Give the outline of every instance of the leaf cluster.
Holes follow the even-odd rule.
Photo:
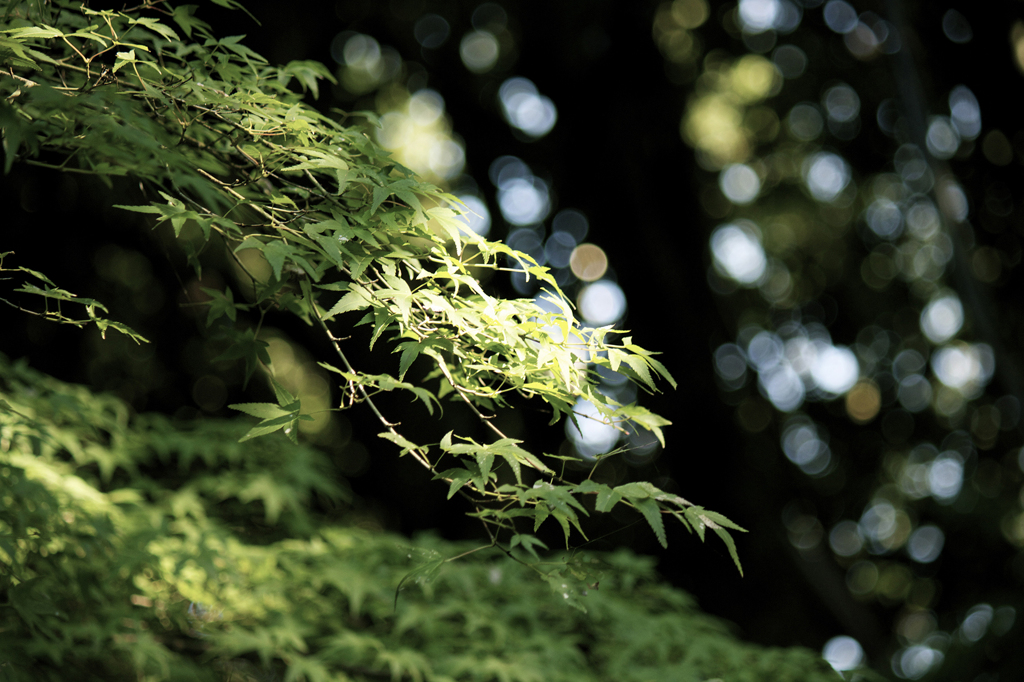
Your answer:
[[[234,36],[217,39],[195,15],[195,6],[147,2],[134,13],[90,9],[65,0],[10,4],[2,29],[6,73],[0,75],[0,109],[7,171],[15,160],[109,179],[123,174],[139,179],[151,198],[148,204],[120,206],[171,227],[199,276],[202,251],[223,249],[248,276],[239,284],[245,304],[229,289],[212,293],[207,320],[229,343],[224,358],[244,360],[247,377],[272,367],[257,328],[242,326],[238,311],[287,312],[320,329],[332,345],[337,359],[322,365],[340,377],[344,409],[365,401],[382,424],[382,436],[469,500],[496,540],[518,534],[519,518],[537,528],[550,517],[562,527],[568,545],[571,527],[582,533],[583,498],[597,495],[599,513],[622,503],[639,511],[663,546],[667,541],[663,518],[669,515],[703,538],[707,527],[724,540],[738,568],[740,564],[728,530],[743,530],[723,517],[640,481],[615,487],[565,478],[558,456],[530,451],[495,428],[490,413],[508,407],[512,395],[546,402],[552,422],[595,418],[624,432],[647,430],[665,447],[662,428],[671,422],[636,403],[623,405],[599,390],[598,369],[621,373],[645,391],[657,391],[656,379],[676,383],[656,356],[616,329],[583,327],[547,269],[501,243],[483,240],[468,229],[459,200],[421,181],[376,146],[362,129],[317,111],[287,86],[294,83],[315,96],[318,78],[332,78],[325,68],[305,61],[274,68]],[[407,390],[431,412],[445,399],[463,403],[493,432],[493,443],[448,437],[438,445],[400,430],[374,403],[376,392]],[[350,364],[340,339],[353,324],[371,327],[371,349],[383,338],[399,358],[397,375],[358,370]],[[245,440],[282,430],[294,440],[298,421],[308,419],[300,400],[275,386],[278,402],[235,406],[261,421],[244,436]],[[482,269],[505,270],[510,262],[543,284],[545,294],[539,300],[506,300],[490,295],[479,282]],[[404,380],[420,357],[433,367],[423,383]],[[239,253],[256,250],[267,273],[251,272]],[[579,411],[585,401],[596,407],[596,417]],[[498,462],[513,475],[500,475]]]
[[[812,651],[767,649],[739,642],[722,623],[699,612],[690,597],[657,581],[652,561],[623,550],[610,554],[571,553],[529,566],[506,559],[502,553],[423,537],[413,540],[317,518],[305,533],[297,522],[307,504],[289,504],[313,494],[341,498],[345,492],[322,482],[330,477],[322,455],[282,438],[261,438],[238,444],[238,424],[213,420],[183,426],[154,415],[133,415],[121,401],[56,381],[0,356],[0,643],[0,672],[10,680],[128,679],[369,681],[384,678],[399,680],[631,681],[652,680],[835,680],[837,675]],[[154,462],[182,473],[178,482],[147,474]],[[273,499],[283,499],[278,525],[271,524]],[[266,530],[289,527],[282,537]],[[561,602],[587,607],[587,614]],[[528,535],[519,544],[532,549]]]

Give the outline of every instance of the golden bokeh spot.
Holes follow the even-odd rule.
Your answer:
[[[977,447],[982,450],[988,450],[994,447],[999,434],[1001,423],[1001,415],[998,409],[993,405],[985,405],[977,408],[971,416],[971,432],[975,439]]]
[[[598,245],[584,243],[574,249],[570,257],[570,268],[574,275],[582,281],[591,282],[600,279],[608,269],[608,259],[604,251]]]
[[[800,245],[803,240],[804,227],[802,217],[794,213],[782,213],[772,216],[776,219],[762,227],[762,244],[766,250],[776,256],[785,254]]]
[[[1016,21],[1011,30],[1011,38],[1016,64],[1019,69],[1024,71],[1024,22]]]
[[[966,402],[963,394],[959,390],[943,385],[939,385],[935,393],[933,400],[933,406],[938,415],[950,420],[955,420],[960,418],[963,414],[965,410]]]
[[[736,62],[731,71],[729,78],[731,88],[743,103],[753,103],[758,102],[774,94],[781,84],[781,75],[775,65],[763,56],[752,54],[748,54]]]
[[[846,582],[851,591],[857,596],[865,597],[870,595],[874,590],[878,583],[879,575],[878,567],[872,562],[868,561],[859,561],[850,568],[847,573]]]
[[[314,421],[298,421],[299,430],[308,435],[313,436],[326,429],[331,420],[330,387],[321,370],[304,349],[296,345],[274,330],[266,330],[260,337],[268,343],[267,351],[271,359],[270,369],[274,377],[284,388],[301,401],[301,410],[303,414],[311,414]]]
[[[723,167],[730,163],[746,161],[750,154],[751,148],[743,123],[743,113],[733,96],[721,93],[699,97],[692,101],[682,121],[681,132],[685,141],[692,146],[706,153],[714,166]]]
[[[765,143],[774,141],[782,128],[777,114],[773,108],[765,106],[759,106],[749,110],[744,117],[744,125],[758,141]]]
[[[1004,516],[1001,525],[1001,529],[1007,541],[1018,547],[1024,547],[1024,513],[1021,513],[1013,511]]]
[[[247,248],[236,252],[236,258],[229,261],[234,275],[239,284],[239,290],[243,292],[247,298],[251,297],[253,289],[251,276],[261,283],[267,283],[272,276],[273,270],[259,249]]]
[[[881,572],[876,588],[878,595],[892,602],[903,601],[908,596],[913,580],[913,575],[908,568],[901,564],[892,563],[885,566]]]
[[[665,57],[673,63],[680,64],[695,62],[700,56],[702,49],[701,40],[690,30],[702,25],[709,15],[709,9],[705,0],[675,0],[675,2],[662,4],[656,13],[652,28],[654,40]]]
[[[694,61],[700,50],[700,40],[691,32],[682,29],[663,34],[659,40],[658,44],[666,58],[673,62],[680,63]]]
[[[932,632],[937,629],[937,622],[934,615],[931,612],[923,610],[909,610],[900,619],[896,629],[897,633],[902,637],[910,641],[917,642],[922,641]]]
[[[845,404],[847,413],[853,421],[859,424],[867,423],[876,417],[881,407],[881,397],[879,388],[873,380],[867,379],[859,381],[846,395]]]
[[[708,19],[710,13],[710,9],[706,0],[675,0],[671,5],[671,14],[676,23],[684,28],[691,29],[697,28],[701,25]]]
[[[1010,142],[1004,133],[999,130],[991,130],[984,138],[982,142],[982,150],[984,155],[989,162],[999,166],[1005,166],[1010,164],[1013,159],[1013,152]]]
[[[908,514],[901,509],[895,512],[893,528],[891,534],[879,541],[882,546],[891,551],[898,549],[908,540],[913,528],[913,524]]]
[[[984,246],[975,250],[971,257],[971,265],[972,271],[976,278],[983,282],[990,283],[994,283],[1000,277],[1002,266],[1001,259],[998,251],[992,247]]]
[[[718,51],[711,51],[704,60],[704,73],[698,78],[695,90],[698,94],[690,100],[681,123],[681,135],[685,141],[699,151],[698,160],[707,170],[718,170],[731,163],[739,163],[748,160],[756,142],[770,142],[776,138],[781,128],[777,114],[769,107],[753,106],[778,92],[782,82],[781,74],[772,62],[759,55],[749,54],[734,62]]]
[[[453,132],[451,120],[446,113],[443,99],[436,93],[426,90],[411,94],[402,86],[393,84],[381,89],[376,96],[377,109],[381,112],[380,126],[375,132],[377,142],[392,154],[393,158],[428,181],[442,186],[462,171],[465,161],[465,151],[462,143]]]
[[[341,83],[348,91],[357,95],[365,94],[378,85],[379,81],[377,77],[369,70],[357,67],[344,66],[341,71]]]
[[[227,388],[222,380],[214,375],[204,375],[197,380],[193,386],[192,395],[194,402],[203,410],[207,412],[216,412],[225,405],[228,395]]]

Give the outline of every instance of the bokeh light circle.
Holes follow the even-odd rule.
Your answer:
[[[817,138],[822,132],[824,128],[824,120],[819,110],[814,104],[806,103],[801,103],[794,106],[790,111],[786,119],[787,128],[792,136],[801,141],[808,142]]]
[[[759,236],[751,226],[744,224],[731,223],[716,228],[711,237],[710,242],[715,268],[722,274],[741,284],[750,286],[756,284],[765,274],[768,264],[766,255],[760,241]]]
[[[864,651],[858,641],[848,636],[836,636],[827,641],[822,650],[822,656],[836,671],[846,671],[856,669],[864,660]]]
[[[498,192],[498,199],[499,207],[504,218],[513,225],[527,225],[539,223],[545,219],[550,209],[549,198],[549,191],[546,183],[536,178],[517,177],[503,183]]]
[[[836,154],[828,152],[818,152],[807,158],[803,165],[803,174],[807,188],[815,199],[822,202],[831,202],[835,200],[850,182],[851,176],[850,167],[844,159]]]
[[[534,138],[543,137],[553,128],[557,120],[557,109],[550,99],[540,94],[532,81],[523,77],[512,77],[503,82],[499,89],[499,99],[507,121],[514,127]]]
[[[842,395],[852,388],[857,381],[859,374],[859,366],[856,356],[849,348],[842,346],[826,346],[818,349],[815,360],[811,367],[811,374],[818,387],[827,392],[836,395]]]
[[[823,10],[823,15],[827,26],[836,33],[845,34],[854,30],[858,23],[858,18],[857,13],[853,6],[843,0],[830,0],[825,6]]]
[[[489,233],[491,225],[491,219],[489,210],[485,202],[475,195],[464,194],[457,197],[464,203],[468,212],[463,212],[460,218],[472,231],[481,236],[485,236]]]
[[[879,413],[881,406],[881,393],[877,384],[873,380],[868,379],[857,382],[847,393],[845,406],[847,413],[854,422],[861,424],[869,422]]]
[[[614,426],[610,424],[593,403],[580,397],[573,409],[576,414],[576,422],[570,419],[565,421],[565,432],[580,454],[587,458],[591,458],[609,451],[615,446],[621,434]]]
[[[500,51],[500,47],[498,41],[493,34],[487,31],[473,31],[466,34],[462,39],[460,45],[460,56],[467,69],[474,73],[481,74],[491,70],[497,61]]]
[[[945,538],[943,531],[936,525],[925,525],[916,529],[910,536],[906,548],[908,553],[913,560],[920,563],[930,563],[936,560],[943,549]]]
[[[724,169],[719,176],[719,186],[723,194],[732,202],[739,205],[747,205],[756,199],[761,187],[761,180],[755,170],[746,164],[732,164]]]
[[[586,243],[580,245],[574,249],[570,256],[570,268],[574,275],[579,279],[585,282],[593,282],[604,276],[608,267],[608,258],[604,251],[597,245]]]
[[[624,316],[626,308],[626,299],[624,293],[619,285],[609,280],[600,280],[583,288],[578,297],[577,303],[579,312],[584,321],[595,326],[602,326],[615,323]]]
[[[923,310],[920,316],[920,326],[923,333],[932,343],[939,344],[946,342],[959,332],[964,322],[964,312],[962,304],[956,294],[948,293],[932,300]]]

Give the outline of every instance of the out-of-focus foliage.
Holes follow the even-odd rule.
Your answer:
[[[965,59],[972,23],[957,10],[896,1],[875,12],[842,0],[742,0],[733,5],[696,0],[663,3],[652,28],[673,79],[693,84],[680,129],[704,170],[701,200],[711,223],[709,280],[735,337],[718,339],[712,360],[726,401],[736,406],[737,423],[764,448],[774,439],[798,478],[796,497],[781,515],[791,542],[818,581],[845,575],[845,589],[820,589],[838,620],[865,648],[877,667],[901,678],[962,679],[984,671],[1013,670],[1021,574],[1021,400],[1018,311],[1000,291],[1020,260],[1021,222],[1002,172],[1012,156],[1005,133],[983,126],[984,103],[976,94],[993,65],[977,63],[974,82],[955,82],[936,66],[927,76],[914,66],[928,59],[924,45],[949,52],[949,62]],[[893,636],[880,636],[863,604],[891,619]],[[702,43],[731,46],[702,53]],[[993,663],[979,667],[982,648]],[[1019,34],[1004,34],[1007,48]]]
[[[123,402],[48,377],[0,355],[0,657],[0,680],[124,679],[361,680],[381,678],[439,680],[700,680],[718,677],[743,680],[832,680],[836,673],[807,649],[769,650],[738,642],[723,624],[699,612],[690,596],[656,581],[651,561],[624,551],[607,554],[577,552],[529,567],[502,554],[422,536],[416,540],[325,522],[307,511],[311,495],[342,504],[347,493],[321,453],[277,436],[238,444],[245,425],[220,419],[178,424],[158,415],[133,415]]]

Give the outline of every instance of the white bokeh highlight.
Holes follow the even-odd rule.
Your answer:
[[[747,205],[756,199],[761,189],[761,179],[753,168],[745,164],[734,164],[727,167],[719,174],[719,186],[723,194],[733,203],[739,205]]]
[[[734,224],[726,224],[716,229],[710,238],[710,242],[715,270],[742,285],[753,286],[764,276],[768,265],[767,258],[757,233],[751,227]]]
[[[959,332],[964,322],[964,309],[958,297],[952,293],[947,293],[936,298],[929,302],[923,310],[920,316],[920,326],[923,333],[932,343],[939,344],[946,342]]]
[[[836,671],[846,671],[856,669],[864,661],[864,651],[858,641],[848,636],[836,636],[827,641],[822,650],[822,656]]]
[[[584,321],[595,326],[602,326],[615,323],[625,314],[626,306],[626,299],[624,293],[619,285],[609,280],[600,280],[582,288],[577,301],[580,315]]]
[[[842,157],[829,152],[819,152],[812,155],[805,160],[802,168],[804,180],[808,190],[815,199],[822,202],[833,202],[847,186],[851,179],[850,167]]]

